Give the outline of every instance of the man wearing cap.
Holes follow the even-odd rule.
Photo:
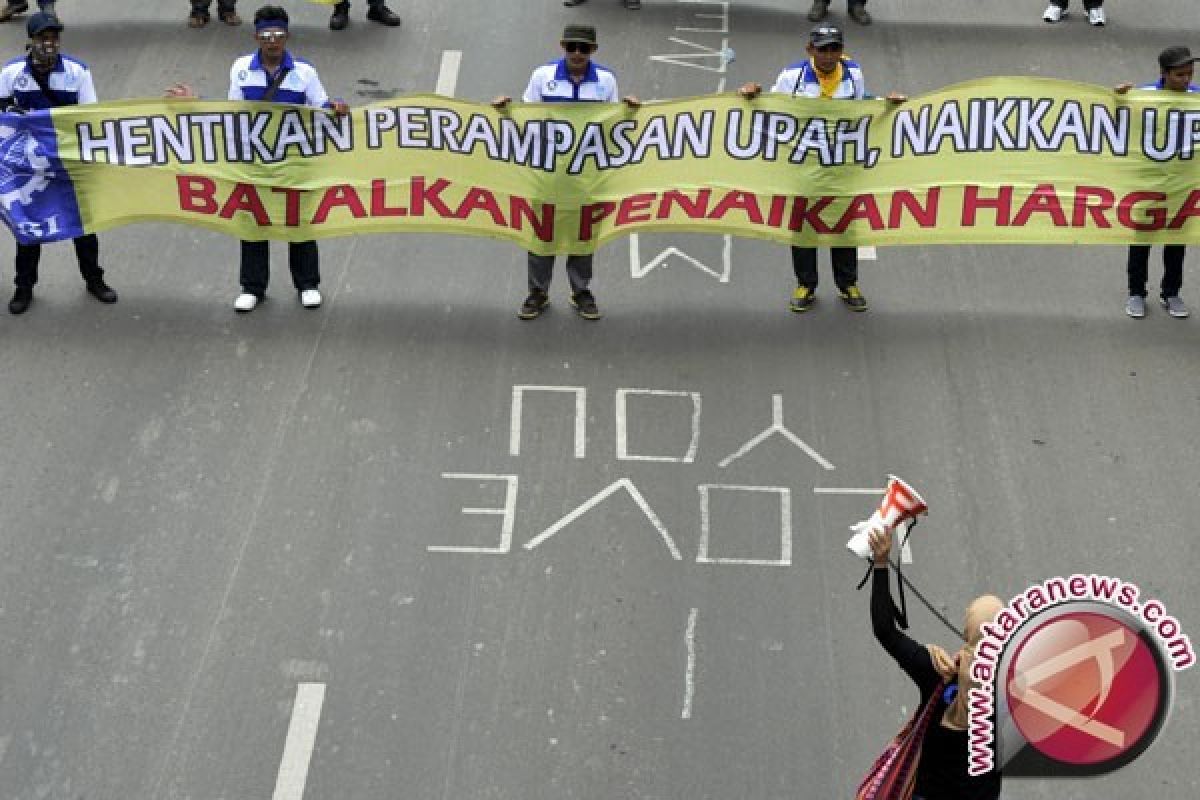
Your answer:
[[[1186,46],[1173,46],[1165,49],[1158,56],[1160,75],[1159,81],[1135,87],[1141,89],[1183,93],[1200,93],[1200,88],[1192,83],[1195,59]],[[1185,246],[1179,244],[1163,246],[1164,271],[1160,287],[1160,304],[1174,318],[1187,318],[1190,312],[1179,295],[1182,284]],[[1139,319],[1145,317],[1150,245],[1133,245],[1128,249],[1127,272],[1129,296],[1126,305],[1126,312],[1131,318]],[[1127,81],[1113,88],[1116,93],[1124,95],[1135,86]]]
[[[641,0],[621,0],[621,1],[625,8],[632,10],[639,10],[641,7]],[[584,4],[588,0],[563,0],[563,5],[569,7],[574,7]]]
[[[196,29],[205,27],[210,21],[210,8],[213,0],[191,0],[191,10],[188,21],[189,27]],[[237,0],[217,0],[217,8],[218,18],[228,26],[238,26],[243,23],[235,8]]]
[[[843,33],[838,27],[823,26],[811,30],[806,50],[810,58],[785,68],[779,75],[771,91],[796,97],[861,100],[867,98],[864,76],[860,65],[845,55]],[[832,247],[831,254],[834,279],[843,302],[853,311],[866,311],[869,305],[857,285],[857,249],[853,247]],[[791,251],[797,285],[790,303],[790,309],[798,313],[808,311],[813,305],[818,281],[816,248],[792,246]],[[747,83],[738,90],[745,99],[753,99],[761,93],[763,87],[756,83]],[[895,103],[905,102],[906,97],[893,92],[886,99]]]
[[[328,109],[341,116],[349,112],[346,102],[329,98],[314,67],[307,62],[293,57],[287,50],[289,16],[283,7],[268,5],[260,8],[254,15],[255,37],[259,47],[256,52],[237,59],[231,67],[228,99],[232,101],[274,102]],[[240,275],[242,291],[235,300],[234,307],[237,312],[251,312],[264,299],[269,280],[269,246],[267,241],[242,241]],[[318,246],[315,241],[289,242],[289,265],[294,285],[304,308],[318,308],[321,304]],[[187,84],[177,84],[166,91],[169,97],[196,99],[196,92]]]
[[[862,25],[868,25],[872,23],[872,18],[865,8],[866,0],[848,0],[847,7],[847,15],[856,22]],[[806,18],[813,22],[820,22],[826,18],[830,4],[830,0],[814,0]]]
[[[387,7],[385,0],[368,0],[367,19],[389,27],[396,27],[401,25],[402,21],[400,16],[396,14]],[[329,26],[332,30],[339,31],[346,29],[349,23],[349,11],[351,4],[348,0],[344,0],[335,4],[330,20]]]
[[[593,62],[591,57],[598,47],[595,27],[582,25],[567,25],[560,42],[565,54],[563,58],[535,69],[522,99],[528,103],[589,102],[618,103],[619,95],[615,74],[608,68]],[[569,255],[566,267],[572,293],[569,301],[580,316],[590,321],[601,317],[595,298],[589,288],[593,272],[593,255]],[[554,256],[541,256],[529,253],[527,263],[529,294],[519,310],[519,318],[529,320],[538,317],[549,304],[548,292],[553,272]],[[502,110],[511,102],[511,97],[501,96],[492,101],[495,107]],[[627,96],[622,100],[633,109],[641,105],[636,97]]]
[[[95,103],[97,99],[91,74],[86,64],[60,52],[60,35],[65,28],[57,17],[44,11],[30,16],[26,26],[30,41],[27,58],[13,60],[0,70],[0,110],[24,112],[46,110],[62,106]],[[74,239],[74,243],[80,272],[88,292],[101,302],[111,304],[118,300],[117,294],[103,280],[104,271],[99,264],[99,248],[97,235],[88,234]],[[40,244],[26,245],[17,243],[15,289],[8,310],[14,314],[24,313],[33,300],[33,287],[37,284],[41,249]]]
[[[0,10],[0,22],[6,22],[18,15],[28,11],[29,5],[28,0],[9,0],[4,8]],[[55,14],[56,10],[55,5],[55,0],[37,0],[40,10],[49,14]]]

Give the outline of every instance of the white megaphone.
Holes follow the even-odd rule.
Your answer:
[[[890,475],[884,497],[880,505],[870,518],[849,527],[855,533],[847,543],[847,548],[857,556],[868,560],[872,558],[868,537],[872,531],[879,531],[890,534],[901,523],[927,513],[929,509],[922,497],[908,484],[894,475]]]

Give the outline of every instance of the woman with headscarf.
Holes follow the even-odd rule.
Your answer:
[[[875,567],[872,575],[871,616],[874,633],[879,642],[918,687],[922,698],[918,708],[924,708],[941,686],[941,695],[936,700],[931,721],[926,730],[917,767],[913,800],[995,800],[1000,796],[1001,776],[998,770],[979,776],[968,776],[968,699],[971,686],[970,669],[981,626],[992,619],[1004,604],[999,598],[988,594],[976,598],[966,609],[964,631],[966,642],[953,659],[938,645],[923,646],[898,629],[888,581],[888,569],[892,535],[875,530],[869,537]]]

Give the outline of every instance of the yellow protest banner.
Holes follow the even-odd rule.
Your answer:
[[[1200,140],[1200,97],[1164,91],[1135,91],[1123,97],[1101,87],[1043,79],[993,78],[962,83],[901,104],[722,95],[650,103],[637,111],[618,104],[518,104],[506,109],[423,94],[354,109],[346,118],[303,107],[158,100],[63,108],[47,113],[3,118],[0,134],[6,164],[42,161],[0,184],[6,219],[23,240],[46,241],[137,221],[157,220],[205,226],[240,238],[300,240],[345,235],[418,231],[492,236],[539,253],[585,253],[629,232],[682,231],[743,236],[799,245],[1200,242],[1200,197],[1196,153]]]

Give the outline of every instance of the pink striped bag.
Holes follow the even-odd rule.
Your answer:
[[[939,684],[927,702],[891,741],[860,783],[854,800],[910,800],[914,792],[917,767],[925,734],[932,720],[937,703],[942,694],[943,685]]]

